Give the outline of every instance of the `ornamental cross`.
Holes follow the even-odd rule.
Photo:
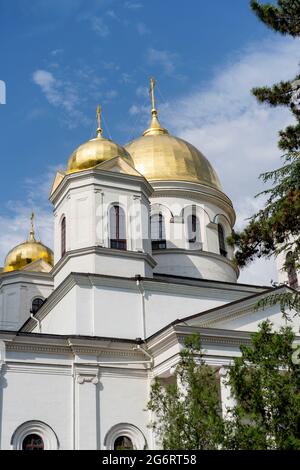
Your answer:
[[[150,82],[149,95],[151,95],[152,103],[152,110],[155,110],[156,108],[155,96],[154,89],[156,85],[156,81],[154,77],[150,78]]]
[[[100,105],[97,106],[96,114],[98,126],[97,130],[98,134],[98,136],[101,136],[102,132],[101,123],[101,117],[102,109]]]

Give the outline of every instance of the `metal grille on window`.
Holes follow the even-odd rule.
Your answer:
[[[114,450],[133,450],[133,444],[131,440],[131,439],[126,436],[121,436],[117,438],[114,443]]]
[[[35,434],[31,434],[27,436],[26,436],[24,440],[23,439],[22,449],[25,450],[44,450],[44,444],[43,440],[39,435]]]

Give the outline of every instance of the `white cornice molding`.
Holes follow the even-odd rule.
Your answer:
[[[169,254],[181,255],[180,254],[195,256],[205,258],[211,258],[228,265],[229,266],[236,272],[237,276],[239,275],[239,270],[237,266],[232,261],[225,257],[219,254],[206,251],[202,250],[192,250],[181,248],[166,248],[162,250],[153,250],[153,255],[155,256],[159,255],[161,256]]]
[[[137,259],[146,261],[152,269],[157,265],[155,260],[149,253],[137,251],[123,250],[119,250],[105,247],[97,246],[92,246],[69,251],[57,262],[52,271],[54,277],[60,270],[70,259],[70,258],[92,254],[101,256],[102,255],[114,257],[118,257],[132,259]]]
[[[232,226],[235,224],[236,216],[232,202],[225,193],[209,186],[183,181],[151,181],[151,184],[154,189],[154,193],[151,198],[161,197],[165,197],[196,198],[203,202],[203,200],[212,201],[217,205],[223,208],[223,209],[229,216]]]
[[[149,182],[142,176],[123,174],[125,173],[117,173],[113,171],[102,170],[95,168],[83,170],[77,172],[66,174],[60,184],[50,196],[49,199],[54,205],[61,197],[69,192],[72,183],[81,184],[81,188],[90,186],[99,187],[99,189],[111,188],[110,182],[114,182],[117,183],[121,189],[125,190],[124,183],[132,184],[140,189],[148,199],[153,193],[153,188]]]
[[[246,293],[250,295],[264,289],[257,286],[252,287],[235,284],[231,284],[213,281],[202,281],[201,279],[189,280],[180,279],[176,282],[175,278],[172,282],[162,277],[156,276],[156,279],[142,278],[140,280],[143,284],[145,290],[151,292],[157,292],[174,293],[186,295],[200,296],[209,299],[213,297],[217,299],[220,298],[220,292],[235,294]],[[114,276],[84,273],[70,273],[62,282],[51,294],[39,310],[35,316],[36,319],[41,321],[59,302],[75,285],[110,287],[120,289],[127,289],[138,292],[135,278],[129,278]],[[29,332],[36,327],[36,322],[31,319],[29,319],[20,331]],[[231,302],[232,295],[228,295],[228,302]],[[236,295],[232,298],[236,299]]]
[[[196,317],[187,321],[192,327],[196,321],[199,326],[206,327],[210,327],[215,324],[226,321],[230,320],[233,318],[240,318],[246,315],[255,313],[255,306],[257,305],[258,301],[266,297],[280,293],[283,290],[287,290],[284,286],[280,289],[275,289],[273,292],[269,290],[263,292],[259,295],[252,296],[241,299],[238,303],[233,305],[227,304],[212,311],[198,318]]]
[[[53,286],[53,278],[52,271],[48,273],[40,272],[29,271],[25,271],[21,270],[22,271],[2,272],[0,274],[0,287],[4,285],[21,284],[19,283],[28,284],[37,284],[41,285],[42,284],[46,286]]]

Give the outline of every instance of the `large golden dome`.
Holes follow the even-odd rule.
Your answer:
[[[68,161],[67,173],[70,173],[95,167],[97,165],[118,156],[122,158],[132,166],[134,165],[133,161],[129,153],[125,149],[125,148],[108,139],[103,138],[102,134],[102,130],[100,126],[100,115],[101,109],[99,106],[97,111],[98,117],[98,122],[97,137],[92,139],[81,145],[73,152]]]
[[[55,265],[54,264],[54,259],[52,250],[47,247],[43,244],[35,239],[34,231],[32,227],[28,240],[20,244],[11,250],[6,257],[3,270],[2,272],[10,272],[24,269],[25,267],[34,262],[39,260],[43,260],[51,266]]]
[[[203,184],[221,190],[221,186],[220,181],[215,171],[210,163],[207,159],[196,147],[182,139],[170,135],[167,130],[162,127],[158,120],[153,91],[153,82],[151,82],[152,88],[152,119],[149,128],[144,132],[142,136],[127,144],[125,147],[133,159],[135,168],[150,182],[159,181],[184,181]]]

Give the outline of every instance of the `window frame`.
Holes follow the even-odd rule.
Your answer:
[[[109,222],[110,226],[109,235],[109,245],[111,249],[116,249],[124,251],[128,250],[127,249],[127,230],[126,217],[126,213],[123,207],[117,203],[113,203],[109,209]],[[112,237],[112,226],[111,219],[113,209],[115,212],[114,216],[115,218],[115,237]],[[126,238],[120,238],[120,233],[123,228],[125,237]],[[124,227],[120,227],[120,219],[123,218],[124,223]]]
[[[158,250],[165,249],[167,248],[166,235],[166,231],[165,218],[161,211],[157,213],[151,214],[150,219],[150,226],[151,240],[152,250]],[[153,221],[154,217],[158,217],[158,238],[152,238],[152,234],[153,230],[152,231]]]
[[[60,226],[61,232],[61,259],[66,253],[66,218],[64,215],[61,220]]]

